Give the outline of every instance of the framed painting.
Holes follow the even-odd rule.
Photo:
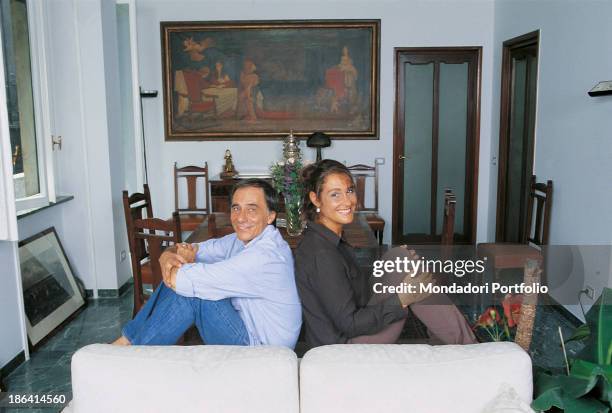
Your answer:
[[[19,243],[19,253],[25,309],[27,333],[30,341],[33,346],[37,344],[85,304],[80,292],[70,265],[55,231],[53,227]]]
[[[316,131],[324,131],[336,139],[378,139],[379,121],[379,66],[380,20],[325,20],[289,21],[183,22],[161,22],[161,29],[165,130],[165,140],[234,140],[283,138],[292,130],[295,135],[305,137]]]

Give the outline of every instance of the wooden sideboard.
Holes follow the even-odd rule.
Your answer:
[[[230,213],[230,195],[232,186],[240,180],[234,179],[230,179],[226,180],[209,180],[210,187],[212,212],[223,212]]]
[[[230,213],[230,196],[233,185],[241,180],[237,179],[227,179],[225,180],[211,180],[209,181],[211,197],[211,202],[212,212],[221,212]],[[284,201],[281,196],[279,199],[279,212],[284,211]],[[271,181],[270,179],[266,179],[267,181]]]

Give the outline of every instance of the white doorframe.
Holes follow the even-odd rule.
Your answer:
[[[5,240],[10,242],[12,251],[15,281],[17,288],[16,292],[18,305],[19,322],[21,327],[21,335],[22,347],[26,360],[29,360],[29,352],[27,334],[22,286],[18,248],[18,235],[15,200],[13,182],[13,172],[11,158],[11,151],[7,104],[5,87],[4,58],[2,50],[0,49],[0,93],[0,240]],[[1,31],[0,33],[0,45],[1,43]]]
[[[137,9],[136,0],[117,0],[116,4],[127,4],[129,16],[130,50],[131,70],[132,92],[132,102],[134,141],[136,169],[136,184],[139,191],[145,182],[144,157],[143,137],[144,133],[141,121],[142,107],[141,109],[140,88],[138,50],[137,13]]]

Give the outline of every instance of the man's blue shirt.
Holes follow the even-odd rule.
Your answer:
[[[290,248],[277,229],[269,224],[263,232],[245,245],[234,233],[218,239],[212,239],[199,244],[198,252],[194,263],[183,265],[177,273],[176,292],[182,296],[213,300],[231,298],[232,305],[239,313],[248,331],[251,345],[278,345],[294,348],[300,332],[302,311],[294,276],[294,262]]]

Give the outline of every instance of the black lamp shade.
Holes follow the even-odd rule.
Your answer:
[[[307,146],[312,147],[317,149],[317,157],[316,162],[320,161],[322,157],[321,152],[321,148],[328,147],[331,145],[331,141],[330,137],[326,134],[322,132],[314,132],[307,140]]]

